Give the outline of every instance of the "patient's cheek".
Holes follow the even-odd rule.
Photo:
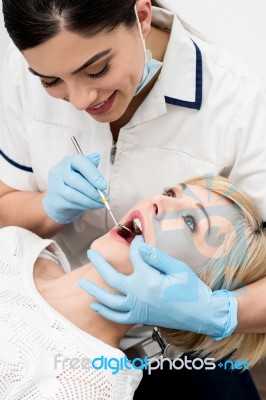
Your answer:
[[[165,223],[160,226],[159,225],[155,227],[155,246],[162,251],[167,254],[174,258],[184,262],[192,268],[196,272],[209,261],[209,257],[206,254],[202,253],[194,241],[193,234],[192,236],[188,229],[184,228],[184,223],[181,221],[169,221],[169,224],[165,222]]]

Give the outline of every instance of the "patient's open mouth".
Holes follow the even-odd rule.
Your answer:
[[[143,235],[144,231],[144,226],[143,219],[139,212],[133,212],[129,217],[126,223],[122,224],[125,226],[130,229],[131,233],[127,231],[124,229],[118,227],[113,230],[113,235],[117,237],[118,236],[125,242],[129,245],[130,245],[134,238],[138,235]]]

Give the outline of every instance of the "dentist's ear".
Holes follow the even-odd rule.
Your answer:
[[[135,7],[136,7],[136,11],[139,19],[142,33],[144,40],[148,35],[149,33],[151,28],[152,12],[151,1],[149,0],[138,0]]]

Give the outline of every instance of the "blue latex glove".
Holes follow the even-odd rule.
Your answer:
[[[237,321],[237,301],[233,293],[223,290],[213,291],[197,277],[195,273],[184,263],[168,256],[152,246],[143,243],[143,236],[137,236],[132,242],[130,250],[130,257],[135,271],[129,276],[123,275],[112,268],[100,254],[92,250],[88,252],[89,258],[105,281],[111,286],[123,294],[116,294],[108,292],[89,281],[80,281],[80,287],[97,299],[100,303],[94,303],[90,306],[103,317],[118,323],[135,324],[142,324],[172,328],[206,334],[212,336],[215,340],[219,340],[230,335],[236,327]]]
[[[48,189],[42,203],[45,211],[50,218],[59,223],[64,224],[72,222],[81,217],[85,210],[93,210],[105,207],[101,201],[101,197],[96,189],[105,190],[107,185],[97,168],[100,158],[99,153],[94,153],[88,156],[77,154],[72,156],[68,156],[63,159],[56,165],[50,169],[48,176]]]

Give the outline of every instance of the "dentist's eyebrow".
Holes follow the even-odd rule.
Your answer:
[[[208,234],[209,234],[211,226],[210,222],[209,213],[208,215],[207,211],[204,206],[200,203],[196,203],[195,205],[200,209],[205,216],[207,220],[208,224]]]
[[[84,69],[90,66],[101,59],[102,58],[107,55],[111,52],[111,49],[107,49],[95,55],[88,60],[81,66],[70,74],[73,75],[74,75],[78,73]],[[52,76],[48,76],[41,74],[29,67],[28,70],[33,74],[39,77],[43,78],[52,79],[56,79],[57,77]]]

